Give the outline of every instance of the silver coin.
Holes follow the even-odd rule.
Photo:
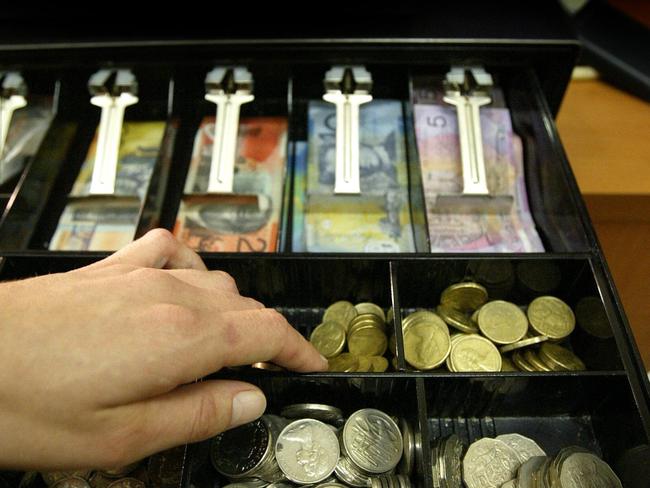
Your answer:
[[[66,478],[61,479],[52,485],[52,488],[91,488],[89,484],[86,479],[75,476],[71,476]]]
[[[109,484],[107,488],[146,488],[146,484],[141,480],[134,478],[128,477],[126,478],[122,478],[115,481]]]
[[[282,430],[275,444],[275,454],[278,465],[289,480],[301,484],[317,483],[326,479],[333,473],[339,459],[340,453],[339,441],[335,433],[325,423],[312,419],[301,419],[291,423]]]
[[[213,438],[211,446],[211,460],[214,467],[217,471],[227,477],[235,479],[253,477],[272,455],[272,435],[267,424],[261,419],[252,422],[224,432]]]
[[[236,482],[225,485],[221,488],[226,488],[226,486],[232,488],[260,488],[264,487],[271,486],[268,482],[257,478],[252,478],[250,479],[243,479]],[[290,488],[288,485],[286,488]],[[279,488],[284,488],[283,486]]]
[[[309,418],[336,425],[340,425],[345,420],[342,411],[338,408],[324,404],[308,403],[303,403],[301,404],[297,404],[289,405],[283,408],[280,413],[281,416],[291,419],[296,419]]]
[[[345,456],[341,456],[335,469],[335,473],[338,479],[350,486],[361,488],[365,488],[370,481],[370,477],[362,472],[351,462],[349,458]]]
[[[515,451],[502,441],[490,438],[482,438],[470,445],[463,461],[463,477],[467,488],[498,488],[504,483],[515,478],[517,470],[521,464]]]
[[[501,485],[501,488],[518,488],[518,483],[516,479],[514,479],[509,481],[508,481]]]
[[[375,409],[362,409],[353,413],[347,420],[343,429],[343,443],[351,461],[361,469],[371,474],[384,473],[394,468],[399,462],[402,456],[403,448],[403,442],[401,433],[395,422],[385,413]]]
[[[564,488],[622,488],[621,482],[609,465],[593,454],[580,452],[571,455],[565,460],[561,467],[560,478],[560,485]]]
[[[272,483],[268,484],[264,483],[262,486],[266,486],[266,488],[294,488],[293,484],[287,481],[279,481]]]
[[[347,488],[346,485],[341,484],[336,482],[326,482],[315,486],[315,488]]]
[[[410,476],[413,470],[415,458],[415,441],[412,429],[408,421],[404,418],[399,418],[399,424],[402,435],[403,443],[403,454],[401,459],[397,468],[398,472],[407,476]]]
[[[548,458],[545,456],[540,456],[536,457],[532,457],[520,466],[517,472],[518,488],[534,488],[533,482],[534,480],[536,471],[545,463]]]
[[[533,440],[519,434],[512,433],[497,436],[496,439],[502,441],[513,449],[517,454],[519,459],[522,464],[532,457],[546,456],[546,454],[542,448]]]
[[[453,434],[443,441],[442,448],[442,458],[444,465],[444,472],[447,488],[462,488],[461,459],[463,449],[463,445],[457,435]]]

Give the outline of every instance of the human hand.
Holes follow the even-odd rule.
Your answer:
[[[245,382],[221,380],[192,381],[224,367],[267,361],[301,372],[324,370],[328,364],[310,344],[275,311],[250,298],[240,296],[233,278],[221,271],[207,271],[198,255],[176,240],[169,232],[158,229],[105,259],[79,270],[0,284],[0,467],[54,469],[121,466],[175,445],[202,440],[259,417],[267,406],[260,390]]]

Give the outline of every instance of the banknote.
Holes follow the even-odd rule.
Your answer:
[[[295,143],[293,163],[293,169],[294,173],[293,182],[294,187],[293,198],[292,233],[292,244],[291,248],[293,252],[307,252],[305,237],[305,217],[306,181],[308,143],[305,141],[300,141]]]
[[[61,216],[55,232],[50,242],[49,250],[113,251],[119,249],[132,241],[137,227],[141,204],[139,199],[132,197],[88,197],[68,202]]]
[[[115,195],[108,197],[89,196],[89,191],[96,149],[97,133],[90,147],[85,160],[70,193],[71,198],[63,212],[49,246],[49,250],[115,250],[132,241],[138,226],[138,218],[158,156],[166,125],[164,121],[126,121],[123,126],[115,185]]]
[[[48,97],[39,97],[33,96],[28,98],[28,105],[14,112],[11,121],[3,154],[0,154],[0,185],[15,177],[24,167],[29,158],[35,154],[43,139],[53,117],[52,106],[52,99]]]
[[[492,194],[514,195],[514,205],[509,213],[500,215],[440,213],[434,209],[438,194],[457,194],[462,192],[462,179],[456,111],[454,107],[434,104],[416,104],[414,108],[416,137],[422,172],[422,183],[425,196],[431,252],[543,252],[544,248],[529,210],[523,167],[523,152],[520,139],[513,131],[509,111],[504,108],[481,108],[481,122],[488,187]]]
[[[114,196],[137,196],[142,200],[146,194],[151,176],[153,172],[160,149],[166,125],[165,121],[124,121],[119,151]],[[98,138],[96,133],[70,194],[75,197],[81,197],[89,194]]]
[[[414,252],[414,242],[409,205],[407,165],[403,114],[401,102],[389,100],[376,100],[360,107],[360,195],[333,195],[335,177],[336,117],[334,105],[325,102],[315,101],[309,103],[309,121],[304,218],[304,234],[305,250],[309,252]]]
[[[179,239],[197,251],[216,252],[272,252],[277,250],[280,221],[283,203],[282,196],[286,169],[287,121],[285,117],[260,117],[241,119],[239,129],[232,195],[207,194],[214,134],[215,117],[206,117],[201,123],[195,138],[193,153],[185,185],[185,193],[178,212],[174,232]]]

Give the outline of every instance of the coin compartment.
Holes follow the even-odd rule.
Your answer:
[[[591,450],[611,465],[624,482],[624,486],[646,486],[632,483],[634,479],[621,463],[631,453],[649,442],[647,426],[635,404],[635,400],[624,373],[589,373],[571,376],[551,377],[506,377],[495,375],[488,377],[422,378],[426,404],[428,445],[452,434],[458,435],[466,450],[471,443],[483,437],[493,437],[508,433],[518,433],[536,441],[548,456],[554,456],[561,448],[575,445]],[[650,462],[650,455],[646,450],[645,455],[645,463]]]
[[[103,65],[97,65],[95,69],[67,69],[62,72],[58,96],[57,113],[23,180],[12,205],[0,227],[0,250],[14,251],[47,249],[68,200],[68,195],[77,177],[99,124],[100,109],[90,104],[90,95],[87,87],[88,77]],[[143,234],[150,228],[156,226],[168,173],[176,128],[173,99],[173,88],[168,71],[135,67],[133,71],[137,79],[139,101],[125,110],[124,121],[165,121],[165,131],[143,203],[140,208],[136,237]]]
[[[319,403],[336,407],[342,410],[345,418],[357,410],[364,408],[374,408],[393,416],[406,418],[414,430],[420,430],[419,402],[415,379],[392,376],[373,377],[327,377],[317,374],[299,377],[280,375],[267,376],[239,374],[236,378],[253,383],[260,387],[267,397],[267,413],[279,415],[282,408],[288,405],[300,403]],[[216,488],[229,482],[213,468],[210,459],[210,440],[189,446],[184,485],[200,488]],[[416,486],[431,486],[423,484],[424,465],[421,458],[416,457],[411,481]],[[230,378],[231,375],[219,373],[218,378]]]
[[[587,296],[597,298],[605,309],[601,294],[589,261],[583,258],[559,258],[542,255],[534,258],[519,257],[515,258],[494,257],[490,258],[459,257],[455,259],[425,260],[401,260],[394,265],[399,289],[399,302],[403,317],[420,308],[435,310],[443,290],[450,285],[465,281],[474,281],[486,287],[489,300],[499,299],[509,301],[525,308],[536,297],[546,295],[556,296],[567,303],[574,311],[579,300]],[[589,334],[577,323],[573,332],[561,344],[570,348],[583,360],[589,370],[621,371],[623,367],[620,350],[615,339],[614,329],[623,327],[611,312],[608,317],[612,331],[611,338],[602,339]],[[429,374],[447,374],[444,368]]]

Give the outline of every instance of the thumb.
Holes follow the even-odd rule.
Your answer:
[[[178,445],[197,442],[210,438],[224,431],[255,420],[264,413],[266,406],[266,398],[259,388],[247,383],[227,380],[209,380],[182,386],[166,394],[141,402],[117,408],[123,410],[124,418],[137,423],[133,428],[136,433],[121,450],[127,458],[123,460],[127,463]]]
[[[169,231],[159,228],[150,231],[139,239],[124,247],[105,259],[88,267],[97,267],[112,264],[129,264],[135,266],[155,268],[207,270],[207,268],[197,253],[176,239]]]

